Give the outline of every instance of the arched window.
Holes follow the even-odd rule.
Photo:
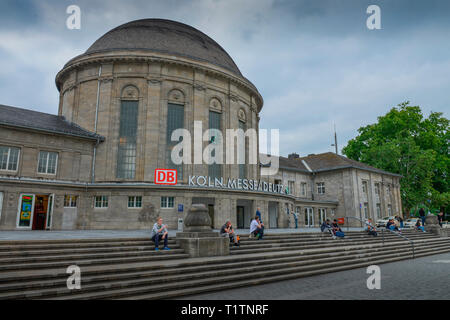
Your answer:
[[[244,148],[245,152],[244,157],[244,164],[239,164],[239,178],[242,179],[246,179],[247,175],[247,165],[246,167],[247,159],[246,151],[247,149],[247,145],[245,137],[244,136],[244,141],[240,142],[244,144]],[[246,116],[245,111],[241,108],[238,113],[239,125],[239,129],[241,129],[245,132],[247,130],[246,121]]]
[[[210,102],[209,119],[209,129],[215,129],[221,131],[222,129],[222,106],[220,101],[216,98],[212,98]],[[222,175],[222,164],[218,163],[215,163],[208,165],[208,175],[212,178],[220,178]],[[211,133],[210,143],[221,144],[222,142],[219,134],[215,135]],[[213,150],[211,156],[214,157],[216,156],[215,151],[217,150]]]
[[[117,162],[117,178],[126,179],[135,179],[136,163],[136,147],[137,137],[138,115],[138,90],[133,86],[128,86],[123,91],[120,110],[120,117],[119,140]]]
[[[171,156],[173,148],[180,142],[178,141],[172,141],[171,138],[173,132],[177,129],[184,128],[184,103],[185,99],[184,94],[179,90],[175,89],[170,91],[168,97],[167,123],[166,138],[166,153],[167,169],[177,169],[177,178],[182,181],[183,177],[183,164],[178,165],[173,162]]]

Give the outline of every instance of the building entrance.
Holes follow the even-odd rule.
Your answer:
[[[21,194],[19,204],[18,214],[17,221],[17,227],[19,228],[35,230],[43,230],[51,228],[51,224],[53,204],[53,194],[49,195]]]
[[[245,222],[244,217],[245,219],[245,208],[242,206],[237,206],[237,228],[241,229],[245,228]]]
[[[48,195],[36,195],[35,203],[34,207],[33,218],[32,230],[45,230],[45,227],[47,216],[49,197]]]
[[[314,225],[314,217],[313,208],[308,207],[306,208],[305,209],[305,227],[313,227]]]
[[[269,202],[269,227],[272,228],[278,228],[278,203],[274,202]]]

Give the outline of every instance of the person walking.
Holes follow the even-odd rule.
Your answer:
[[[422,208],[420,208],[419,213],[419,215],[422,221],[422,225],[426,224],[425,223],[425,210]]]
[[[297,211],[293,211],[293,213],[295,224],[295,229],[299,228],[298,227],[298,213]]]
[[[400,230],[401,229],[405,228],[404,227],[404,222],[402,217],[401,216],[397,216],[396,218],[399,223]]]
[[[259,217],[259,221],[262,222],[261,212],[260,211],[260,207],[257,207],[256,213],[256,217],[257,215]]]
[[[163,240],[164,242],[164,250],[170,250],[168,247],[168,229],[167,225],[164,225],[161,217],[158,217],[157,220],[152,229],[151,236],[152,241],[155,243],[155,251],[159,251],[159,241]]]
[[[442,209],[438,215],[437,214],[438,222],[439,224],[442,229],[443,218],[444,216],[443,217],[443,212]]]

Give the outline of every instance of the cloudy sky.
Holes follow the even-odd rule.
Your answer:
[[[84,52],[96,39],[114,27],[132,20],[147,18],[160,18],[176,20],[190,25],[204,32],[218,42],[232,57],[244,75],[255,84],[266,102],[261,115],[261,128],[279,128],[281,137],[280,150],[281,156],[295,151],[301,155],[333,151],[333,123],[337,127],[339,150],[355,135],[359,127],[375,122],[377,118],[399,103],[408,100],[414,105],[420,105],[427,116],[430,111],[444,112],[447,118],[450,108],[450,1],[446,0],[194,0],[111,0],[105,1],[85,0],[0,0],[0,103],[50,113],[57,113],[58,93],[54,83],[55,75],[69,59]],[[66,7],[76,3],[81,9],[81,30],[66,29]],[[370,30],[366,27],[367,7],[376,3],[381,9],[381,30]]]

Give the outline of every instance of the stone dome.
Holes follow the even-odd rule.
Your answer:
[[[153,52],[173,55],[210,63],[228,70],[237,75],[242,77],[242,74],[228,53],[216,42],[202,32],[188,25],[182,23],[169,20],[159,19],[144,19],[126,23],[115,28],[105,34],[92,44],[83,55],[105,52],[129,50],[147,50]]]

